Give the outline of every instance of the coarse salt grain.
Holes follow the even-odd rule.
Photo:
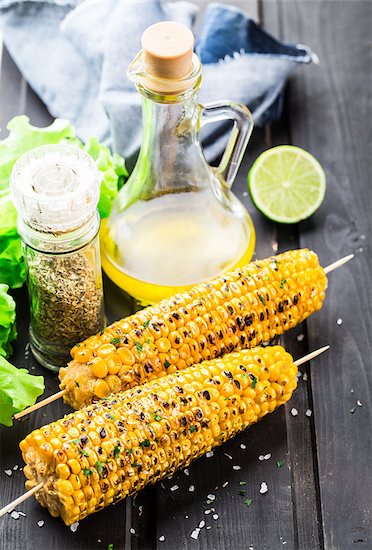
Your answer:
[[[241,467],[238,465],[234,465],[233,468],[233,470],[241,470]]]
[[[198,539],[199,533],[200,531],[197,527],[191,534],[191,538],[192,538],[196,540]]]
[[[189,470],[187,469],[185,469],[184,472],[185,475],[189,476]]]
[[[305,413],[305,414],[307,417],[311,417],[312,413],[313,412],[309,409],[307,409]]]
[[[303,373],[303,377],[302,378],[304,382],[305,380],[305,383],[308,379],[307,373],[305,373],[307,372]]]
[[[189,488],[189,492],[194,492],[195,490],[195,488],[192,484]]]
[[[297,341],[300,342],[304,339],[304,334],[299,334],[297,337]]]
[[[357,400],[356,404],[358,405],[356,406],[362,407],[362,402],[359,400]]]
[[[40,527],[40,528],[44,526],[45,523],[44,520],[41,520],[37,522],[38,527]]]
[[[268,492],[268,487],[266,483],[264,482],[261,483],[260,492],[262,494],[264,494]]]
[[[208,451],[210,452],[207,452],[205,456],[208,458],[212,457],[214,454],[214,452],[212,451]]]
[[[214,494],[208,494],[207,499],[208,497],[208,500],[214,501],[216,497],[215,496]]]
[[[207,526],[206,529],[209,530],[211,529],[211,526]]]
[[[258,457],[260,461],[263,461],[264,459],[264,455],[261,455]]]
[[[264,460],[269,460],[271,457],[271,453],[269,453],[264,456]]]
[[[241,444],[240,447],[241,449],[245,450],[246,449],[246,445],[245,444]]]
[[[12,518],[13,519],[18,520],[20,516],[18,512],[14,510],[13,510],[10,515]]]
[[[23,511],[18,511],[18,514],[23,517],[26,517],[26,513],[22,512]]]
[[[338,326],[342,325],[343,321],[340,317],[338,320],[337,318],[337,324]]]
[[[298,410],[294,408],[292,408],[291,411],[292,416],[297,416],[298,414]]]
[[[228,484],[230,482],[227,481],[223,483],[222,486],[224,489]]]
[[[217,520],[219,518],[218,514],[213,514],[213,516],[212,516],[214,520]]]
[[[198,528],[201,529],[205,526],[205,521],[203,520],[201,520],[199,524]]]
[[[209,515],[211,512],[211,510],[209,509],[207,510],[205,510],[204,513],[205,515]]]
[[[135,529],[133,528],[131,528],[130,531],[131,534],[135,534]]]
[[[232,456],[226,453],[224,453],[225,456],[231,460],[232,460]]]
[[[18,465],[14,465],[13,467],[13,471],[19,470],[18,469]]]
[[[165,536],[160,536],[159,539],[159,541],[163,542],[165,540]]]
[[[175,491],[178,490],[179,486],[177,485],[175,485],[170,488],[171,491]]]
[[[70,527],[70,529],[72,532],[76,532],[77,528],[78,528],[79,522],[77,522],[73,523]]]
[[[6,469],[8,470],[4,470],[4,471],[6,475],[11,476],[12,474],[12,470],[10,469]]]

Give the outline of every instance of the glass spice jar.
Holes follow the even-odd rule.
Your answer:
[[[35,148],[20,157],[14,166],[11,176],[11,187],[18,214],[18,231],[22,241],[26,268],[30,308],[30,342],[33,355],[43,366],[56,371],[70,359],[69,351],[77,343],[105,328],[102,276],[98,236],[100,222],[97,206],[99,197],[100,177],[94,161],[88,154],[77,147],[68,145],[49,145]]]

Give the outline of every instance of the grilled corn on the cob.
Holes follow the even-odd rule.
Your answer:
[[[296,387],[297,368],[290,354],[278,346],[241,351],[182,370],[118,394],[86,407],[31,433],[20,445],[26,465],[24,472],[28,480],[25,485],[29,489],[42,481],[44,485],[36,497],[42,505],[47,507],[53,516],[61,516],[64,522],[69,525],[106,506],[136,492],[146,486],[172,474],[176,469],[186,467],[191,461],[227,440],[288,400]]]
[[[293,327],[321,308],[327,284],[327,279],[315,253],[305,249],[291,251],[252,263],[194,287],[190,291],[161,302],[113,324],[97,335],[91,337],[74,347],[71,352],[73,359],[66,368],[60,370],[61,389],[67,390],[64,400],[77,409],[92,402],[95,397],[102,398],[110,393],[125,390],[148,381],[233,351],[256,346]]]

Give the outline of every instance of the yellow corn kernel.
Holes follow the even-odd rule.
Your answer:
[[[71,473],[69,467],[64,463],[60,463],[56,465],[56,473],[59,478],[66,480],[69,478]]]
[[[100,398],[106,397],[110,392],[110,388],[107,383],[103,380],[99,380],[95,383],[94,388],[94,392],[97,397]]]
[[[75,459],[69,459],[67,462],[67,463],[70,468],[72,473],[77,474],[81,471],[81,467],[79,461]]]
[[[108,372],[108,368],[106,364],[106,363],[102,357],[95,357],[89,362],[89,366],[92,373],[95,377],[99,378],[103,378],[107,376]]]

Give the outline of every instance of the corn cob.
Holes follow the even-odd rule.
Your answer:
[[[112,392],[122,391],[148,381],[233,351],[256,346],[267,341],[300,323],[312,313],[321,308],[327,284],[326,276],[314,252],[304,249],[289,251],[280,255],[252,263],[194,287],[190,291],[161,302],[113,324],[97,335],[91,337],[74,347],[71,352],[73,359],[66,368],[60,370],[60,388],[67,391],[63,399],[76,409]]]
[[[297,368],[291,356],[280,345],[241,351],[188,368],[109,397],[66,416],[62,419],[32,432],[20,444],[24,460],[27,464],[23,471],[28,479],[25,486],[30,489],[39,483],[45,482],[36,497],[42,505],[47,507],[53,516],[61,516],[64,522],[69,525],[106,506],[120,500],[190,464],[193,460],[226,441],[290,399],[296,387]]]

